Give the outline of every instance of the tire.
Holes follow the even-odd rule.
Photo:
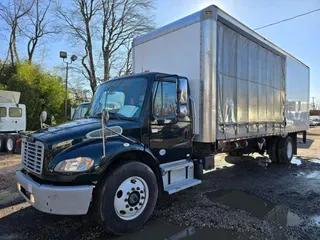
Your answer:
[[[0,152],[4,152],[6,149],[6,135],[2,134],[0,134]]]
[[[120,235],[138,230],[140,228],[145,224],[152,214],[156,204],[158,196],[158,187],[156,177],[151,169],[145,164],[138,162],[128,162],[117,168],[107,175],[107,177],[101,180],[94,194],[94,208],[95,214],[99,221],[106,229],[116,235]]]
[[[267,145],[268,149],[267,152],[271,161],[273,162],[271,163],[279,163],[278,152],[278,145],[279,139],[277,138],[273,138],[269,140],[268,141],[267,143],[268,147]]]
[[[242,157],[243,155],[243,153],[238,151],[231,151],[233,152],[228,152],[229,157],[230,156],[237,157]]]
[[[6,151],[9,153],[15,153],[15,150],[16,142],[18,139],[18,135],[8,135],[7,140],[5,145],[6,147]]]
[[[278,149],[278,156],[279,162],[285,164],[290,163],[293,156],[293,141],[291,137],[289,136],[285,137],[287,138],[283,138],[279,140]]]

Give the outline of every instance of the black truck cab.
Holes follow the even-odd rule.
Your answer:
[[[16,173],[19,189],[22,194],[35,208],[48,213],[68,215],[79,215],[88,213],[90,205],[107,229],[115,233],[125,233],[143,225],[151,215],[158,197],[158,192],[164,191],[170,194],[202,182],[194,177],[192,155],[193,119],[187,79],[181,76],[158,73],[142,73],[127,76],[108,81],[102,84],[97,88],[87,115],[85,119],[76,120],[59,126],[43,129],[36,133],[23,139],[22,156],[23,169]],[[109,117],[105,123],[105,111]]]

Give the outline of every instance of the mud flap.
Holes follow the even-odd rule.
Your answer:
[[[297,133],[293,133],[288,135],[292,138],[292,146],[293,144],[292,148],[293,146],[292,152],[293,150],[293,155],[296,155],[297,153]]]
[[[203,160],[203,167],[205,170],[209,170],[213,169],[215,165],[214,160],[215,160],[214,158],[214,154],[211,155],[206,157],[205,157],[201,160]]]

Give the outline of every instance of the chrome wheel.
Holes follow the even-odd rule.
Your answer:
[[[287,147],[287,155],[288,159],[291,159],[292,155],[292,143],[290,142],[288,142]]]
[[[12,139],[10,138],[8,139],[7,140],[7,149],[8,151],[12,151],[13,150],[13,146],[14,144]]]
[[[126,220],[131,220],[137,218],[144,210],[148,202],[149,196],[149,189],[147,183],[141,178],[136,176],[132,176],[134,177],[127,178],[118,188],[115,194],[114,201],[114,208],[117,214],[121,219]]]

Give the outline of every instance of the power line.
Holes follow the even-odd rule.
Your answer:
[[[256,30],[257,30],[271,26],[287,21],[303,16],[319,11],[320,11],[320,8],[316,9],[302,14],[297,15],[293,17],[288,18],[280,21],[276,22],[260,27],[253,29]]]

